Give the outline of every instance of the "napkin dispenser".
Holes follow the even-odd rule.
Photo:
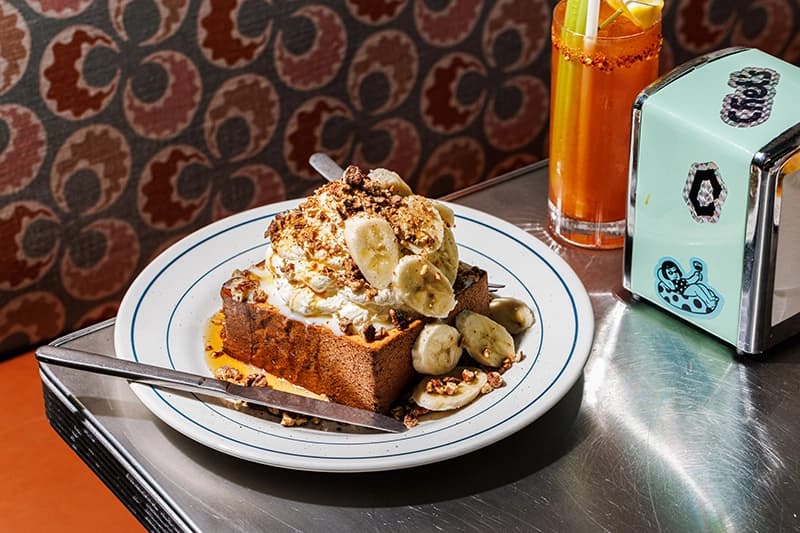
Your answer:
[[[623,284],[636,297],[647,300],[735,346],[740,353],[759,353],[800,331],[800,68],[754,49],[731,48],[698,58],[668,73],[642,92],[633,106],[629,186]]]

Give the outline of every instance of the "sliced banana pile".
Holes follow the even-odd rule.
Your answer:
[[[445,318],[456,305],[453,284],[457,275],[459,261],[457,245],[451,229],[455,220],[453,211],[444,204],[413,194],[409,186],[394,172],[384,169],[373,169],[368,175],[370,179],[383,185],[400,197],[395,208],[387,212],[388,219],[378,215],[357,215],[346,220],[343,233],[345,244],[354,262],[367,282],[376,289],[388,289],[408,309],[428,318]]]
[[[476,381],[455,379],[464,371],[458,365],[464,349],[474,361],[484,367],[501,368],[515,360],[516,354],[514,339],[504,324],[491,318],[469,310],[463,310],[455,317],[455,327],[439,322],[431,323],[424,326],[412,350],[412,362],[416,371],[427,375],[417,386],[411,396],[417,405],[431,411],[444,411],[458,408],[472,401],[484,390],[487,374],[483,370],[473,369],[477,374]],[[532,311],[522,301],[511,298],[495,298],[503,301],[493,307],[502,311],[493,313],[495,317],[508,323],[517,335],[534,324]]]
[[[367,177],[387,188],[400,199],[392,199],[394,208],[379,215],[355,215],[344,222],[344,241],[353,261],[369,284],[376,289],[389,289],[396,299],[408,309],[428,318],[446,319],[456,304],[453,286],[458,271],[459,255],[452,229],[455,223],[454,211],[442,203],[413,194],[411,189],[399,175],[386,169],[373,169]],[[426,324],[416,340],[411,353],[414,370],[426,376],[412,392],[412,399],[418,406],[431,411],[444,411],[459,408],[471,402],[485,390],[489,381],[498,386],[487,372],[498,368],[500,373],[516,356],[514,336],[534,325],[534,315],[524,302],[513,298],[497,297],[490,302],[489,317],[466,309],[455,317],[454,326],[438,321]],[[458,366],[464,352],[485,369]]]

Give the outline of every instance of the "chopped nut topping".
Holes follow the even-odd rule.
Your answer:
[[[400,330],[404,330],[407,329],[412,321],[413,320],[403,312],[399,310],[393,309],[389,309],[389,317],[393,325]]]
[[[409,410],[409,411],[413,416],[417,417],[430,413],[430,410],[426,408],[420,407],[422,406],[413,405]]]
[[[440,245],[441,234],[431,234],[430,221],[441,216],[431,200],[418,195],[400,196],[390,185],[369,178],[365,172],[355,166],[349,166],[343,173],[342,179],[331,182],[321,187],[296,208],[275,217],[270,224],[266,233],[272,244],[272,251],[286,260],[278,267],[284,276],[301,284],[308,283],[306,277],[318,274],[332,265],[337,265],[325,275],[331,282],[333,288],[350,288],[356,292],[367,291],[364,295],[369,300],[379,293],[366,282],[351,255],[343,236],[344,223],[349,219],[357,216],[378,217],[386,220],[395,233],[402,248],[411,243],[413,249],[433,250]],[[308,271],[292,277],[284,270],[296,261],[302,260],[303,256],[309,260],[305,263]]]
[[[252,373],[247,376],[246,381],[246,386],[265,387],[269,386],[268,385],[267,375],[261,373]]]
[[[339,326],[342,333],[346,335],[352,335],[356,334],[355,326],[351,320],[344,318],[340,318],[339,322]]]
[[[476,374],[468,369],[463,369],[460,377],[452,376],[445,376],[441,378],[430,378],[426,384],[426,391],[429,393],[451,396],[456,394],[461,383],[469,383],[476,379]]]
[[[288,427],[296,427],[305,425],[308,423],[308,419],[304,417],[299,415],[295,415],[285,412],[282,413],[281,425]]]
[[[502,373],[500,374],[504,373],[513,366],[515,358],[510,357],[506,357],[503,361],[500,367],[501,368],[498,368],[497,372]]]
[[[487,375],[487,383],[491,385],[492,388],[499,388],[504,385],[505,381],[500,373],[495,371],[496,372],[489,372]]]
[[[253,302],[258,303],[265,303],[268,299],[266,292],[259,288],[260,289],[258,289],[252,293],[252,298]]]
[[[406,427],[411,428],[419,424],[419,417],[420,417],[431,412],[427,409],[419,406],[411,402],[403,406],[396,406],[391,410],[391,414],[395,419],[403,422]]]
[[[440,390],[443,391],[444,387],[444,383],[439,379],[434,378],[429,380],[426,384],[426,392],[430,393],[434,392],[441,393]]]
[[[241,385],[245,386],[260,387],[269,387],[267,375],[260,372],[255,372],[245,375],[237,369],[226,365],[219,368],[214,372],[215,377]],[[281,417],[281,424],[288,427],[295,427],[305,425],[310,422],[317,425],[321,423],[320,418],[314,417],[309,420],[307,417],[293,413],[289,413],[273,407],[265,407],[266,411],[272,415]],[[238,409],[248,405],[246,401],[240,400],[233,401],[234,408]]]
[[[244,377],[238,369],[225,365],[215,370],[214,375],[218,379],[229,381],[236,383],[240,382]]]
[[[363,338],[368,342],[373,342],[375,339],[375,333],[376,331],[374,325],[370,323],[366,324],[361,332]]]
[[[343,263],[342,267],[328,273],[331,280],[340,287],[349,286],[355,288],[354,284],[364,285],[363,277],[353,261],[342,239],[332,237],[340,234],[342,221],[364,212],[368,216],[380,216],[389,220],[403,209],[402,202],[396,206],[392,205],[391,198],[394,193],[391,189],[369,179],[357,166],[348,166],[343,175],[343,179],[328,183],[294,209],[275,217],[267,229],[266,235],[272,242],[274,247],[280,248],[280,243],[286,238],[291,247],[299,246],[308,258],[340,258]]]
[[[232,298],[237,302],[246,301],[251,297],[251,293],[259,288],[259,281],[250,271],[237,269],[233,273],[231,279],[223,286],[228,289],[231,293]]]

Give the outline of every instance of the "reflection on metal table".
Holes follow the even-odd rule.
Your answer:
[[[793,399],[800,387],[800,347],[790,341],[759,358],[740,358],[732,348],[649,304],[632,301],[621,287],[622,251],[589,251],[559,245],[545,230],[547,182],[546,166],[539,164],[463,191],[448,199],[505,218],[547,244],[570,264],[588,289],[595,315],[595,339],[583,377],[548,413],[510,437],[470,454],[426,466],[377,473],[335,474],[289,470],[247,462],[201,446],[168,427],[144,408],[124,380],[45,365],[41,369],[48,418],[59,433],[150,530],[217,531],[357,531],[390,528],[394,531],[661,530],[674,531],[799,529],[800,490],[796,484],[800,463],[798,403]],[[114,323],[111,319],[58,340],[61,345],[114,355]]]

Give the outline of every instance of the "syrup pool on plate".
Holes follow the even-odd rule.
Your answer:
[[[205,357],[208,367],[215,376],[217,370],[226,366],[236,369],[244,375],[255,374],[262,374],[266,376],[269,387],[277,390],[324,400],[328,398],[316,394],[302,387],[295,385],[284,379],[273,375],[228,355],[222,352],[222,331],[224,318],[221,311],[214,314],[208,321],[204,337]]]

